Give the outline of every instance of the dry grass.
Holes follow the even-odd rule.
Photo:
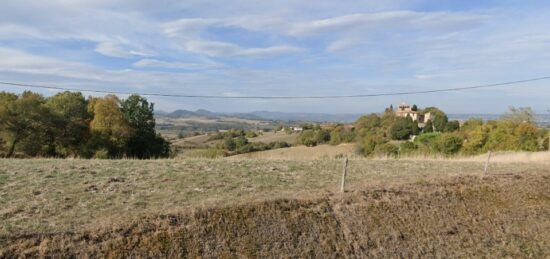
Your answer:
[[[285,142],[291,145],[292,145],[296,144],[297,138],[300,135],[296,133],[288,134],[284,132],[264,132],[259,136],[254,138],[250,138],[249,141],[252,142],[261,142],[265,143],[278,142]]]
[[[342,162],[334,159],[309,161],[287,160],[168,160],[148,161],[50,160],[36,159],[32,160],[0,160],[0,257],[25,253],[29,256],[50,255],[61,257],[76,255],[127,257],[168,256],[191,257],[357,257],[369,256],[412,257],[424,256],[435,257],[544,257],[549,255],[550,239],[550,168],[544,163],[493,163],[490,168],[491,177],[479,181],[484,162],[468,161],[351,160],[347,188],[351,191],[343,197],[337,194]]]
[[[342,144],[337,146],[327,145],[321,145],[313,147],[300,146],[256,152],[243,154],[229,157],[228,159],[265,159],[272,160],[308,160],[331,159],[344,156],[358,158],[360,158],[354,154],[356,148],[355,144]]]
[[[208,134],[204,134],[202,135],[193,136],[189,137],[180,139],[175,139],[171,141],[172,146],[184,148],[188,149],[199,148],[206,148],[214,146],[217,144],[222,143],[222,140],[210,140],[211,136],[207,135]]]

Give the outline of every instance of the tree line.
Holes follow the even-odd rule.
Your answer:
[[[155,132],[154,105],[139,95],[132,95],[123,101],[113,95],[86,98],[79,92],[72,92],[66,91],[47,98],[37,93],[27,91],[20,94],[0,92],[0,157],[47,157],[118,158],[124,157],[141,159],[167,157],[170,152],[169,142]]]
[[[425,123],[421,125],[410,117],[398,117],[391,106],[380,114],[373,113],[360,117],[354,124],[353,130],[343,125],[335,125],[322,127],[318,125],[306,125],[298,138],[298,143],[308,146],[327,143],[328,144],[357,143],[357,152],[366,156],[434,155],[442,155],[447,156],[460,154],[465,155],[474,155],[484,153],[488,151],[537,151],[548,150],[548,130],[537,127],[534,112],[529,108],[511,108],[501,119],[484,122],[480,119],[473,118],[461,123],[455,120],[450,121],[445,113],[436,107],[429,107],[423,110],[424,113],[431,112],[432,118]]]

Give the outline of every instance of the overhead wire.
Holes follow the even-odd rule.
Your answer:
[[[69,91],[74,91],[109,94],[119,94],[126,95],[137,94],[142,96],[157,97],[191,98],[208,99],[332,99],[355,98],[362,98],[373,97],[390,96],[411,95],[459,91],[496,87],[503,86],[508,86],[537,81],[548,80],[550,76],[545,76],[543,77],[531,78],[527,79],[488,84],[460,87],[459,87],[414,91],[392,92],[365,94],[343,95],[295,96],[237,96],[215,95],[194,95],[178,94],[156,93],[148,93],[117,91],[100,90],[77,88],[51,86],[43,85],[9,82],[0,81],[0,84],[5,85],[30,88]]]

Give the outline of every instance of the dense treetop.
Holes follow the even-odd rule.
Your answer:
[[[15,156],[30,157],[38,156],[45,157],[119,158],[121,157],[146,158],[167,157],[169,153],[169,143],[155,132],[155,121],[153,115],[153,104],[148,103],[146,99],[134,94],[124,101],[113,95],[85,98],[81,93],[73,92],[62,92],[50,97],[46,98],[39,94],[27,91],[19,95],[4,92],[0,92],[0,156],[9,157]]]

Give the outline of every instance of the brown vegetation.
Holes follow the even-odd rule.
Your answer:
[[[545,163],[493,163],[490,168],[490,176],[483,180],[478,177],[482,169],[483,162],[446,161],[351,160],[347,187],[349,191],[343,196],[337,192],[342,161],[329,159],[313,161],[227,160],[170,160],[148,161],[125,160],[111,161],[87,160],[0,160],[0,257],[24,256],[85,257],[148,257],[153,256],[190,257],[401,257],[544,257],[549,255],[550,229],[550,171]]]
[[[460,177],[434,182],[421,182],[393,188],[379,188],[348,193],[344,195],[330,194],[308,199],[281,199],[227,207],[204,208],[177,214],[163,214],[108,228],[74,232],[41,233],[4,237],[0,241],[3,247],[0,256],[109,257],[148,257],[153,256],[188,257],[313,257],[317,258],[336,257],[485,257],[544,257],[550,255],[550,191],[547,187],[550,182],[550,178],[547,173],[511,173],[494,176],[481,181],[475,177]]]

